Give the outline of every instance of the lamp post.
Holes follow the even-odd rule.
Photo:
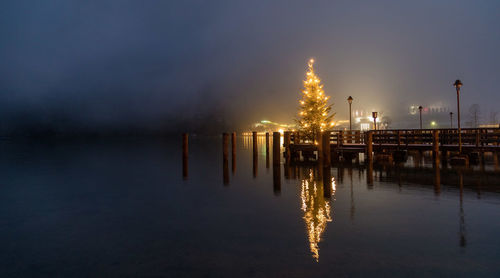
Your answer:
[[[453,84],[456,89],[457,95],[457,121],[459,145],[459,153],[461,154],[462,149],[461,134],[460,115],[460,89],[463,84],[460,80],[457,79],[454,84]]]
[[[350,123],[349,127],[350,127],[349,129],[351,132],[352,128],[352,116],[351,107],[353,99],[350,95],[347,100],[349,104],[349,125]]]
[[[422,111],[423,107],[421,106],[419,106],[418,109],[419,109],[420,123],[420,129],[422,129]]]
[[[453,116],[453,112],[451,112],[449,113],[450,117],[450,128],[453,128],[453,118],[452,118]]]
[[[372,116],[374,120],[374,130],[377,130],[377,125],[376,121],[378,114],[378,112],[372,112]]]

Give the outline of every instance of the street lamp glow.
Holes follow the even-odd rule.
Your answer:
[[[347,100],[349,104],[349,130],[352,130],[352,112],[351,107],[353,99],[352,96],[349,96]]]
[[[457,97],[457,120],[458,126],[457,124],[458,130],[459,148],[459,153],[461,154],[462,149],[461,134],[460,115],[460,89],[463,84],[460,80],[457,79],[454,83],[453,85],[456,89]]]

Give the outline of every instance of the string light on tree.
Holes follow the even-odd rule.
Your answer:
[[[300,117],[296,120],[299,128],[306,138],[313,142],[318,138],[319,132],[325,130],[329,127],[334,126],[332,121],[334,114],[330,114],[331,107],[328,103],[329,97],[324,95],[323,86],[319,78],[314,71],[314,61],[312,58],[308,64],[308,69],[306,73],[306,79],[304,82],[304,89],[302,92],[302,99],[299,101],[300,105],[298,114]]]

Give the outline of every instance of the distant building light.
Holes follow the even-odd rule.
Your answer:
[[[360,126],[360,130],[363,131],[368,130],[370,129],[370,125],[372,124],[369,123],[361,123]]]

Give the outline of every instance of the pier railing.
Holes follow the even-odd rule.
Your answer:
[[[399,146],[418,145],[433,145],[436,139],[440,145],[458,145],[458,129],[407,129],[405,130],[374,130],[363,132],[357,130],[353,131],[335,130],[330,130],[330,144],[339,146],[344,145],[357,144],[364,145],[367,141],[368,132],[371,133],[372,144],[377,145],[395,145]],[[465,128],[461,130],[461,137],[462,145],[467,146],[500,146],[500,128]],[[313,143],[305,140],[303,136],[297,132],[292,132],[290,135],[290,143],[295,145]]]

